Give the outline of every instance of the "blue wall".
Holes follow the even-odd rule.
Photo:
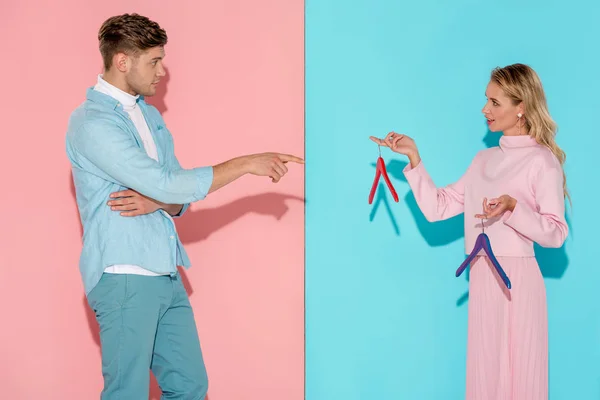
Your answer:
[[[433,224],[425,222],[401,173],[405,158],[381,149],[401,201],[396,204],[383,183],[372,206],[367,203],[378,154],[377,146],[368,140],[369,135],[383,136],[391,130],[413,136],[438,187],[458,180],[477,151],[496,144],[499,137],[488,133],[481,111],[485,101],[484,91],[492,68],[518,62],[529,63],[540,75],[547,93],[551,114],[559,125],[558,143],[568,153],[567,175],[574,206],[569,215],[572,233],[563,249],[536,249],[548,292],[551,399],[600,399],[600,264],[596,261],[600,248],[593,240],[597,236],[600,171],[597,162],[600,134],[598,119],[600,112],[600,2],[585,1],[550,2],[404,1],[306,1],[306,156],[307,162],[306,251],[306,400],[464,399],[468,293],[468,277],[455,278],[453,274],[464,258],[462,217]]]

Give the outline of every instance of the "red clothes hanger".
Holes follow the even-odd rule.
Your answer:
[[[381,175],[383,175],[385,181],[395,201],[398,202],[399,200],[398,196],[388,176],[383,158],[381,156],[381,152],[380,145],[378,145],[379,149],[379,156],[377,160],[376,167],[376,174],[374,180],[369,197],[369,204],[372,204],[374,197],[378,184]]]

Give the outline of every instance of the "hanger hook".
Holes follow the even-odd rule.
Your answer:
[[[378,143],[379,156],[381,157],[381,147]]]
[[[485,229],[484,220],[485,219],[481,218],[482,228],[482,233],[485,233]]]

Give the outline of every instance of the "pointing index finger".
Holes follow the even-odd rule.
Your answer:
[[[301,164],[303,164],[305,163],[303,159],[292,155],[286,154],[279,154],[279,159],[285,163],[286,162],[293,162]]]

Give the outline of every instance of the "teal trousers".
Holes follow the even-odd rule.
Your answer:
[[[154,374],[163,393],[161,399],[194,400],[205,400],[208,385],[208,381],[193,313],[187,294],[178,274],[171,276],[147,276],[127,274],[112,274],[104,273],[100,281],[88,295],[88,303],[95,313],[100,329],[100,334],[104,383],[101,400],[149,400],[150,369]]]

